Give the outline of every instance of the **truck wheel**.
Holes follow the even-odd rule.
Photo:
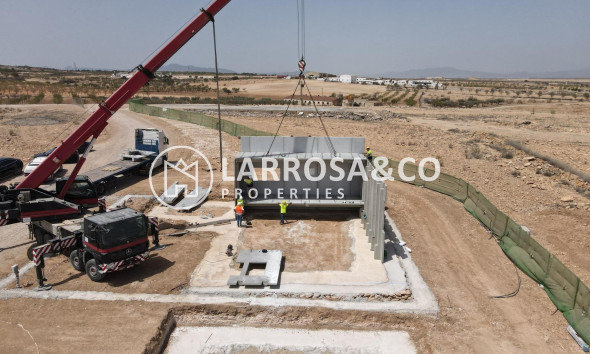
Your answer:
[[[85,271],[84,266],[82,262],[82,259],[80,255],[78,250],[73,250],[70,254],[70,261],[74,269],[78,270],[79,271]]]
[[[97,263],[95,259],[92,259],[87,262],[85,267],[86,271],[86,273],[91,280],[97,282],[104,278],[105,274],[99,272],[99,269]]]
[[[101,183],[96,186],[96,191],[98,196],[102,196],[105,192],[105,188],[106,190],[104,183]]]

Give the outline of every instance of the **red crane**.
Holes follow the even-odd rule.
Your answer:
[[[80,206],[63,199],[74,181],[78,182],[76,177],[95,141],[106,126],[109,118],[154,77],[154,73],[210,21],[214,21],[214,16],[231,0],[215,0],[205,9],[201,9],[201,12],[146,63],[137,67],[137,71],[118,89],[107,99],[99,105],[98,109],[93,113],[73,132],[29,175],[12,190],[4,186],[0,186],[0,225],[25,219],[39,220],[46,219],[65,219],[79,215],[82,210]],[[55,171],[88,139],[91,139],[90,144],[78,162],[67,180],[55,194],[42,190],[38,187]]]
[[[101,133],[106,126],[109,118],[154,77],[154,73],[213,18],[230,0],[215,0],[209,7],[197,16],[144,65],[139,65],[135,74],[131,77],[105,101],[100,104],[98,109],[92,114],[53,151],[33,172],[17,185],[15,189],[30,188],[37,188],[84,142],[92,138],[91,144],[87,150],[89,152],[93,142]],[[59,194],[59,199],[63,197],[85,161],[87,154],[85,153],[79,161],[70,175],[69,180]]]

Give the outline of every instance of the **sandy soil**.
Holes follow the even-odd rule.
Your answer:
[[[288,214],[287,224],[281,226],[276,215],[256,213],[251,219],[248,215],[247,220],[251,220],[253,226],[246,229],[238,245],[238,250],[251,249],[267,249],[272,250],[277,249],[282,251],[285,261],[285,271],[294,272],[337,270],[345,271],[349,269],[353,260],[352,247],[352,239],[349,235],[349,220],[352,215],[332,215],[328,218],[324,218],[319,215],[312,219],[308,216]]]
[[[165,249],[151,252],[148,260],[133,268],[108,274],[101,282],[93,282],[82,272],[75,271],[67,258],[61,255],[46,259],[45,276],[56,290],[76,290],[105,291],[125,293],[158,293],[163,294],[176,293],[186,286],[190,280],[190,276],[195,267],[200,263],[209,247],[211,240],[216,234],[209,232],[192,232],[179,237],[161,235],[159,244],[166,245]],[[30,272],[22,277],[23,284],[31,284],[27,288],[36,286],[35,272]]]
[[[579,270],[575,273],[586,283],[590,283],[590,260],[584,257],[590,248],[590,240],[582,235],[590,233],[590,212],[589,185],[570,173],[552,167],[538,159],[529,160],[529,155],[513,149],[514,157],[510,159],[500,157],[501,153],[490,146],[509,148],[500,132],[491,134],[489,125],[476,119],[465,123],[472,125],[470,130],[448,130],[446,126],[428,125],[421,121],[394,119],[385,121],[359,122],[327,118],[326,123],[329,133],[334,136],[358,136],[361,130],[376,156],[385,156],[399,160],[406,157],[413,157],[418,161],[425,157],[437,157],[442,163],[442,171],[464,179],[476,187],[493,203],[517,222],[528,226],[537,240],[550,251],[558,256],[569,268]],[[566,139],[579,150],[573,157],[585,162],[589,148],[583,143],[577,142],[565,133],[554,133],[555,140],[543,138],[537,140],[529,139],[529,143],[535,142],[543,145],[547,154],[565,161],[569,150],[561,149]],[[316,119],[295,118],[284,121],[281,130],[282,135],[323,135]],[[232,117],[231,120],[273,132],[278,125],[279,118]],[[476,147],[480,152],[479,158],[467,158],[467,154]],[[569,220],[568,228],[559,230],[561,223],[555,222],[561,218]],[[537,170],[553,170],[553,175],[538,174]],[[535,136],[536,132],[523,127],[522,132]],[[572,238],[576,240],[575,247],[570,246]],[[561,198],[571,198],[571,201],[563,202]],[[480,111],[463,110],[475,114]]]
[[[429,343],[434,351],[451,352],[463,352],[470,351],[481,352],[498,351],[502,352],[531,351],[548,352],[573,351],[578,348],[565,331],[567,323],[561,314],[551,315],[555,308],[543,290],[521,272],[522,286],[518,295],[508,299],[492,299],[487,296],[510,293],[517,287],[517,279],[513,265],[475,219],[464,210],[460,204],[445,196],[423,189],[393,182],[388,184],[390,214],[395,221],[409,247],[413,249],[412,256],[426,282],[434,292],[439,302],[440,312],[437,320],[421,341]]]
[[[168,305],[161,304],[112,302],[69,300],[64,302],[38,299],[12,299],[0,301],[0,333],[2,334],[1,351],[5,353],[71,353],[78,352],[83,348],[84,353],[142,353],[146,345],[155,334],[158,326],[168,310]]]
[[[292,93],[297,84],[297,78],[290,80],[263,79],[249,80],[239,80],[234,86],[233,83],[222,83],[228,87],[239,87],[240,89],[240,94],[258,98],[267,97],[277,99],[281,99],[292,95]],[[311,80],[307,79],[306,82],[310,90],[313,95],[322,95],[326,96],[342,94],[345,96],[350,95],[359,95],[365,93],[370,94],[376,92],[386,92],[386,86],[357,85],[353,85],[336,82],[324,82],[317,80]],[[307,89],[304,89],[304,95],[308,95]]]
[[[0,253],[0,278],[3,278],[12,273],[11,270],[12,265],[17,264],[21,269],[29,262],[29,258],[27,256],[27,250],[37,244],[28,238],[29,232],[27,226],[21,223],[16,223],[0,227],[0,248],[4,248]]]
[[[456,202],[445,196],[398,182],[389,183],[388,210],[400,229],[424,278],[436,295],[441,311],[436,321],[393,315],[298,309],[251,310],[230,308],[214,310],[202,318],[233,319],[236,312],[249,311],[250,315],[240,317],[241,324],[258,319],[261,324],[292,322],[304,328],[328,327],[389,328],[408,330],[419,352],[512,352],[516,351],[569,352],[580,350],[565,330],[566,322],[560,314],[552,315],[554,307],[543,291],[522,273],[522,286],[518,296],[507,299],[491,299],[487,297],[513,291],[517,282],[513,266],[481,226]],[[571,173],[556,170],[554,175],[537,174],[536,170],[547,166],[537,159],[529,161],[527,154],[517,151],[511,159],[504,158],[491,145],[505,147],[504,139],[517,138],[530,147],[567,162],[578,169],[588,172],[588,141],[590,105],[583,103],[567,104],[553,103],[532,113],[522,106],[493,109],[440,109],[395,107],[394,111],[409,118],[369,122],[326,119],[327,128],[333,136],[365,136],[374,153],[397,159],[409,156],[418,160],[427,156],[439,157],[443,164],[443,171],[467,180],[486,195],[488,199],[516,221],[529,227],[535,239],[557,256],[586,283],[590,284],[590,241],[586,236],[590,230],[590,200],[583,195],[589,186]],[[164,270],[160,273],[151,272],[146,264],[114,275],[118,282],[94,283],[77,273],[60,257],[48,259],[48,278],[60,289],[80,289],[131,292],[170,292],[171,288],[186,281],[196,265],[194,251],[208,247],[193,240],[189,250],[177,251],[188,236],[165,239],[162,243],[173,243],[154,258]],[[41,334],[47,324],[32,321],[34,310],[53,317],[58,325],[77,326],[74,330],[87,331],[83,324],[70,321],[64,317],[79,306],[92,308],[96,305],[69,301],[57,306],[48,301],[10,300],[0,305],[10,304],[14,309],[0,312],[0,319],[30,327],[54,345],[63,344],[66,349],[75,342],[71,339]],[[128,112],[127,116],[166,130],[173,144],[190,143],[208,155],[217,156],[217,132],[179,122],[169,121]],[[285,120],[280,133],[284,135],[323,135],[317,119],[294,118]],[[224,118],[274,133],[280,119],[233,116]],[[148,194],[147,181],[141,181],[115,193],[117,197],[126,194]],[[126,313],[141,312],[136,329],[153,322],[150,314],[145,314],[145,308],[127,306]],[[239,140],[223,134],[225,155],[232,155],[238,150]],[[18,139],[3,152],[9,155],[30,142]],[[261,320],[257,315],[268,311],[282,315]],[[481,151],[479,158],[467,157],[474,146]],[[119,333],[114,333],[110,345],[124,340],[117,340]],[[146,343],[144,330],[136,342]],[[128,305],[112,303],[108,308],[118,308]],[[19,338],[15,328],[5,330]],[[142,268],[150,274],[136,275]],[[562,202],[564,196],[571,197],[572,201]],[[215,179],[219,181],[220,172],[215,170]],[[57,125],[39,127],[43,130]],[[528,119],[532,124],[520,124]]]

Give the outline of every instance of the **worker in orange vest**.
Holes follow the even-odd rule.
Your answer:
[[[238,203],[235,208],[236,218],[237,222],[237,226],[240,227],[242,226],[242,222],[244,213],[244,208],[242,203]]]

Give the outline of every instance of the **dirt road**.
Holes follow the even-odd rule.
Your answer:
[[[173,145],[175,140],[179,136],[178,131],[175,129],[166,121],[155,119],[129,112],[125,107],[116,113],[109,121],[108,125],[95,144],[93,151],[83,167],[82,172],[87,171],[102,166],[119,158],[119,154],[130,148],[134,148],[134,134],[136,128],[154,128],[163,130]]]

